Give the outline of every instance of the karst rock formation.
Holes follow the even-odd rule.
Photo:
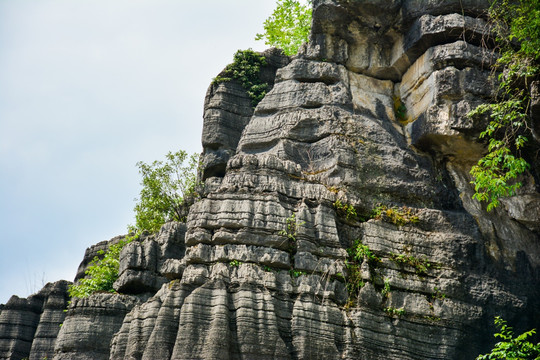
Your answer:
[[[490,32],[485,20],[487,0],[315,0],[310,41],[292,58],[274,49],[263,53],[268,62],[259,75],[273,87],[254,110],[247,92],[235,81],[209,85],[204,108],[202,196],[190,206],[186,223],[168,222],[158,234],[144,236],[122,249],[119,278],[114,285],[119,294],[99,293],[69,302],[66,280],[54,283],[24,300],[15,296],[0,308],[0,359],[385,359],[407,360],[436,359],[472,359],[493,346],[493,316],[500,315],[519,331],[540,326],[540,161],[530,154],[531,168],[518,195],[503,199],[500,206],[490,212],[474,199],[469,170],[483,154],[486,146],[477,139],[487,119],[470,120],[466,114],[477,105],[488,101],[496,88],[490,66],[497,56],[490,46]],[[357,269],[358,287],[346,286],[351,275],[349,249],[359,240],[377,259],[365,258]],[[373,219],[372,210],[381,204],[419,218],[416,222],[393,223],[388,212]],[[97,252],[123,237],[89,247],[79,269],[76,281]],[[534,98],[531,115],[538,122],[540,98]],[[346,213],[353,206],[357,215]],[[539,149],[533,139],[530,148]]]

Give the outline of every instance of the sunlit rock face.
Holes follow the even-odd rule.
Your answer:
[[[54,346],[55,358],[152,359],[471,359],[492,347],[493,317],[500,314],[519,331],[536,327],[540,322],[540,230],[537,162],[533,162],[519,195],[503,200],[500,207],[489,213],[472,199],[469,170],[486,149],[476,139],[484,124],[465,115],[478,104],[487,101],[496,87],[489,72],[496,55],[480,46],[491,42],[484,18],[487,1],[397,1],[323,0],[314,2],[312,38],[296,57],[286,59],[274,53],[272,68],[266,70],[273,88],[254,110],[244,90],[234,82],[211,86],[206,99],[203,138],[203,195],[191,207],[185,224],[168,223],[159,234],[141,238],[123,249],[116,289],[124,295],[97,294],[72,302]],[[346,284],[353,274],[347,250],[359,239],[378,259],[358,264],[356,289]],[[408,212],[415,222],[392,223],[392,205]],[[339,203],[354,207],[357,214],[348,216]],[[387,206],[376,219],[371,211],[379,205]],[[533,100],[532,116],[538,108]]]
[[[201,174],[203,180],[212,177],[224,177],[227,162],[234,154],[243,130],[253,114],[254,108],[250,97],[246,89],[244,89],[238,80],[225,82],[214,82],[210,85],[206,94],[203,114],[204,122],[202,133],[202,140],[203,152],[201,158],[202,167]],[[288,56],[283,55],[280,50],[273,48],[262,53],[267,65],[262,67],[259,74],[260,81],[267,84],[268,91],[272,89],[274,82],[276,70],[288,64],[290,60]]]
[[[63,280],[46,284],[42,290],[26,299],[12,296],[7,303],[0,308],[0,359],[20,359],[25,358],[34,360],[47,358],[51,359],[54,354],[54,345],[60,329],[60,325],[65,317],[65,309],[68,301],[67,290],[69,282]]]

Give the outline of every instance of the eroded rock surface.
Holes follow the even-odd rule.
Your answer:
[[[201,158],[202,166],[202,180],[214,176],[224,177],[227,162],[234,154],[243,130],[253,114],[252,101],[247,92],[236,79],[228,82],[212,83],[209,87],[205,98],[204,113],[204,122],[202,136],[203,153]],[[288,64],[289,58],[276,49],[270,49],[262,53],[266,60],[267,65],[261,68],[259,75],[261,82],[268,84],[268,92],[273,87],[276,70]]]
[[[69,282],[62,280],[54,283],[49,283],[39,292],[25,299],[14,296],[0,309],[0,359],[20,359],[25,358],[34,360],[47,358],[52,359],[54,352],[54,345],[65,315],[64,310],[69,299],[67,289]]]
[[[154,294],[163,284],[175,279],[181,278],[185,265],[183,259],[185,252],[184,238],[186,229],[185,224],[173,222],[169,222],[163,226],[158,234],[151,236],[144,235],[140,238],[125,245],[121,252],[119,268],[119,277],[113,286],[119,293],[137,294],[149,293]]]
[[[81,299],[76,298],[72,299],[66,317],[56,341],[54,359],[72,359],[93,360],[108,359],[110,351],[110,339],[119,330],[126,315],[139,300],[134,296],[104,293],[97,293],[87,298]]]
[[[120,277],[114,287],[125,295],[98,294],[72,303],[56,343],[56,358],[185,359],[471,359],[493,346],[493,316],[501,315],[519,331],[540,325],[540,258],[538,166],[534,161],[518,196],[502,200],[502,206],[491,212],[472,199],[469,170],[486,149],[476,139],[486,119],[469,119],[465,114],[490,97],[495,88],[488,69],[496,57],[479,46],[482,40],[489,45],[490,34],[483,17],[488,1],[473,0],[439,1],[424,0],[380,1],[315,0],[311,40],[295,58],[284,60],[268,71],[273,88],[253,111],[244,90],[233,82],[210,86],[205,105],[203,197],[192,205],[185,224],[169,223],[157,234],[126,245],[120,257]],[[359,240],[376,256],[359,264],[355,289],[346,283],[353,274],[347,249]],[[397,208],[407,212],[401,222],[390,221]],[[379,205],[386,205],[379,215],[374,219],[371,212]],[[357,214],[349,214],[339,204],[354,208]]]

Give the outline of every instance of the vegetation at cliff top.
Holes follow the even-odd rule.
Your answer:
[[[496,70],[500,72],[498,77],[499,88],[493,103],[480,105],[468,115],[473,118],[479,115],[486,114],[490,116],[490,122],[479,136],[488,140],[488,152],[471,170],[475,190],[474,199],[487,202],[487,211],[491,210],[499,204],[499,198],[513,195],[523,185],[516,179],[530,167],[520,152],[528,141],[527,137],[530,132],[530,99],[531,81],[537,79],[540,74],[540,3],[536,0],[522,0],[517,2],[509,0],[493,0],[489,12],[489,17],[501,55],[497,62]]]
[[[186,197],[195,195],[195,188],[197,184],[197,173],[199,166],[199,154],[188,155],[185,151],[181,150],[175,153],[169,152],[166,156],[166,162],[156,161],[149,165],[142,162],[138,162],[139,171],[142,176],[140,198],[134,209],[136,221],[135,226],[128,226],[131,234],[117,243],[109,246],[108,251],[100,250],[97,256],[93,258],[85,272],[85,276],[76,283],[69,286],[68,290],[71,297],[85,298],[97,291],[114,292],[113,285],[119,275],[119,259],[122,248],[128,243],[136,239],[144,232],[154,233],[158,232],[164,223],[171,220],[180,221],[185,221],[185,203]]]
[[[265,57],[257,53],[250,49],[246,50],[239,50],[234,54],[233,63],[229,64],[221,74],[213,79],[213,84],[218,84],[224,82],[230,81],[234,79],[239,81],[243,88],[246,90],[252,101],[252,106],[255,107],[262,99],[265,96],[268,89],[268,84],[260,80],[260,69],[267,64]]]
[[[301,0],[277,0],[276,8],[271,16],[264,21],[264,33],[256,35],[256,40],[264,40],[266,45],[273,46],[282,49],[286,55],[295,55],[302,44],[308,41],[311,24],[312,13],[311,0],[307,0],[307,4],[302,4]]]
[[[125,244],[133,240],[127,237],[110,246],[107,251],[101,250],[97,253],[100,255],[93,258],[85,272],[85,277],[81,279],[76,283],[69,286],[68,290],[70,297],[75,297],[82,298],[87,297],[96,292],[102,291],[105,292],[115,292],[113,285],[118,277],[119,267],[119,259],[120,253]]]
[[[165,161],[154,161],[151,165],[143,162],[138,162],[139,171],[142,177],[140,196],[134,209],[135,213],[135,226],[130,226],[131,232],[147,231],[151,233],[157,232],[166,221],[185,221],[185,202],[187,197],[196,196],[197,174],[199,166],[199,154],[188,155],[185,151],[181,150],[175,153],[169,152]]]
[[[500,328],[500,332],[494,334],[494,337],[502,339],[497,343],[489,354],[479,355],[476,360],[500,359],[513,360],[519,360],[540,359],[540,343],[534,344],[527,340],[528,338],[536,333],[535,328],[516,337],[514,337],[513,329],[507,325],[506,321],[497,316],[494,321],[497,327]]]
[[[273,13],[264,23],[264,34],[256,34],[256,40],[265,40],[265,44],[279,48],[287,55],[293,55],[297,53],[299,48],[303,43],[308,41],[311,23],[311,0],[307,0],[307,4],[302,4],[300,0],[277,0],[276,7]],[[246,50],[238,50],[234,55],[232,63],[228,65],[222,73],[214,78],[212,83],[217,84],[233,80],[237,80],[247,92],[252,102],[252,106],[255,107],[262,100],[269,88],[268,83],[261,81],[260,76],[260,71],[262,67],[267,65],[266,58],[250,49]]]

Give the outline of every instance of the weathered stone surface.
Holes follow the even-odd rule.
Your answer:
[[[227,162],[234,154],[239,140],[243,130],[254,112],[252,102],[247,92],[237,80],[215,84],[211,84],[206,95],[204,109],[204,122],[202,136],[203,153],[202,158],[202,178],[206,179],[214,176],[223,177]],[[259,76],[261,81],[268,83],[269,90],[273,87],[276,70],[284,66],[289,62],[289,58],[276,49],[270,49],[262,53],[267,61],[267,65],[261,69]]]
[[[292,60],[268,52],[275,63],[262,72],[274,86],[253,112],[244,91],[234,82],[211,86],[206,100],[203,136],[204,158],[202,198],[190,207],[186,224],[167,223],[160,233],[128,244],[122,252],[116,290],[133,295],[98,294],[73,302],[56,343],[56,358],[167,359],[400,359],[470,359],[492,347],[493,317],[500,314],[519,331],[539,327],[540,241],[536,157],[518,195],[501,201],[502,206],[489,213],[473,199],[469,170],[486,149],[476,138],[486,119],[469,119],[465,114],[491,96],[495,87],[488,68],[496,58],[478,46],[482,37],[489,46],[489,29],[480,16],[489,4],[482,0],[362,0],[316,0],[311,40]],[[359,264],[356,290],[346,283],[352,273],[347,249],[358,239],[377,257]],[[404,209],[418,221],[393,224],[389,213]],[[335,200],[354,208],[358,215],[348,217]],[[376,219],[371,213],[379,203],[388,208]],[[89,259],[96,250],[90,248],[84,258]]]
[[[533,231],[540,231],[540,194],[533,194],[517,195],[503,200],[503,204],[511,218],[523,224]]]
[[[311,39],[306,51],[306,56],[311,59],[330,61],[346,65],[348,69],[377,78],[398,81],[410,65],[429,48],[436,45],[452,42],[463,38],[472,44],[478,44],[482,41],[489,41],[489,32],[484,21],[477,16],[484,13],[488,5],[486,0],[471,0],[466,3],[457,1],[363,1],[361,2],[320,0],[314,2],[314,10]]]
[[[110,339],[120,328],[125,316],[139,301],[136,297],[124,295],[97,293],[83,299],[73,298],[62,326],[55,345],[54,359],[86,359],[91,360],[108,359],[110,351]]]
[[[41,360],[45,358],[52,358],[56,339],[65,315],[64,310],[67,305],[68,297],[67,292],[68,282],[63,280],[55,283],[49,283],[39,292],[25,299],[13,296],[1,310],[0,315],[0,359],[20,359],[24,358]]]
[[[74,280],[75,282],[85,276],[85,272],[93,259],[97,256],[99,258],[104,257],[102,252],[107,251],[110,245],[118,243],[121,240],[125,238],[125,236],[117,236],[109,240],[102,241],[98,243],[87,248],[84,255],[83,259],[80,264],[78,268],[77,273]]]
[[[158,234],[150,236],[144,235],[137,239],[125,245],[120,254],[119,277],[115,282],[114,287],[118,292],[129,294],[155,293],[162,285],[170,280],[181,277],[184,266],[183,259],[185,251],[184,238],[186,229],[185,224],[174,222],[169,222],[163,226]]]

